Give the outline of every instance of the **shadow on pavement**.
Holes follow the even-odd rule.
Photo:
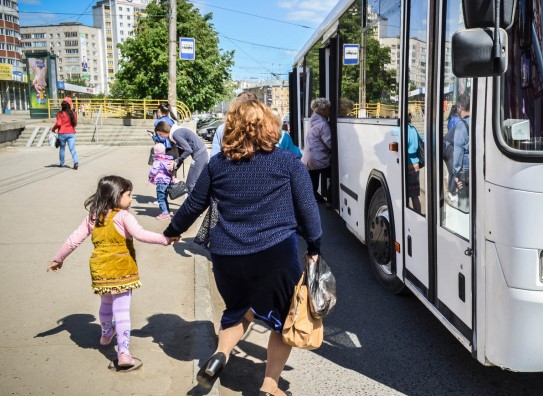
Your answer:
[[[220,377],[221,386],[233,391],[238,392],[245,396],[253,396],[255,393],[255,389],[259,389],[262,383],[265,373],[267,354],[267,349],[252,342],[241,340],[237,345],[230,357],[229,361]],[[285,391],[289,389],[290,383],[281,377],[279,383],[279,388]],[[283,371],[291,371],[293,368],[287,364]]]
[[[168,356],[180,361],[192,361],[193,335],[204,326],[212,326],[212,322],[187,322],[175,314],[164,314],[153,315],[147,318],[148,323],[140,329],[133,329],[130,335],[141,338],[152,337],[152,341],[160,347]]]
[[[100,324],[92,323],[96,320],[95,315],[78,313],[67,316],[57,321],[58,326],[49,330],[37,334],[34,338],[39,338],[54,335],[64,331],[68,332],[72,341],[81,348],[87,348],[99,350],[109,361],[117,358],[113,342],[110,346],[105,347],[99,346],[99,340],[101,332]]]

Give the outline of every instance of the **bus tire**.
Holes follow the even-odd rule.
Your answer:
[[[390,292],[396,294],[401,293],[404,288],[404,283],[397,276],[395,272],[395,263],[396,253],[394,247],[394,229],[393,218],[384,187],[379,187],[375,192],[371,199],[366,220],[366,243],[369,255],[371,268],[381,286]]]

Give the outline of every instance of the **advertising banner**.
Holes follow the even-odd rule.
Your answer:
[[[0,80],[12,80],[13,78],[13,72],[12,70],[13,68],[11,64],[4,63],[0,63]]]
[[[47,60],[47,55],[42,56],[30,56],[27,58],[28,62],[28,69],[30,86],[29,91],[31,109],[47,109],[47,102],[49,95],[48,79]]]

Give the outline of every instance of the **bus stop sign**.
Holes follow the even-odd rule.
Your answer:
[[[185,60],[195,60],[195,39],[193,38],[180,38],[180,53],[179,55],[180,59]]]
[[[346,65],[358,65],[359,63],[359,44],[344,44],[343,47],[343,64]]]

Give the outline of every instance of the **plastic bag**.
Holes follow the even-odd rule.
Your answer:
[[[336,303],[336,280],[330,268],[321,255],[318,256],[317,263],[311,257],[306,254],[305,256],[307,275],[307,281],[309,292],[311,313],[314,318],[323,318],[331,312]]]
[[[56,145],[56,142],[58,138],[57,134],[53,132],[50,132],[48,138],[48,142],[50,147],[58,147],[56,148],[60,147]]]

